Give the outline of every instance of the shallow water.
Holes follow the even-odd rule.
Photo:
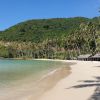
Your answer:
[[[2,99],[3,100],[13,100],[15,98],[19,98],[15,100],[17,100],[24,95],[27,95],[32,93],[36,91],[38,87],[34,86],[37,84],[34,84],[46,75],[46,74],[51,72],[58,68],[67,66],[67,64],[61,62],[51,61],[47,61],[31,60],[0,60],[0,100]],[[34,90],[32,89],[35,88]]]
[[[62,63],[61,62],[47,61],[31,60],[0,60],[0,83],[4,83],[7,82],[7,83],[18,80],[25,78],[31,75],[35,76],[46,71],[50,71],[58,67],[62,66]]]

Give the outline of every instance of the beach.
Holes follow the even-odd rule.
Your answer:
[[[38,100],[100,100],[100,99],[94,99],[92,98],[95,93],[96,88],[100,85],[99,83],[100,81],[99,82],[100,72],[100,62],[88,61],[65,61],[66,63],[70,63],[72,62],[77,64],[75,64],[70,66],[71,68],[71,74],[63,79],[62,79],[52,88],[47,91],[41,96],[40,97]],[[28,100],[35,100],[31,98],[31,99]]]
[[[100,100],[100,98],[97,94],[98,93],[100,93],[100,62],[94,61],[86,61],[68,60],[56,60],[42,59],[38,59],[36,64],[42,64],[43,62],[40,61],[48,61],[46,62],[45,63],[45,65],[49,65],[48,68],[52,65],[51,70],[46,71],[46,74],[44,73],[39,80],[35,81],[33,75],[22,80],[23,79],[15,82],[17,83],[10,87],[1,88],[0,91],[0,100],[94,100]],[[27,62],[28,65],[29,65],[29,61],[30,63],[31,65],[34,64],[33,61],[30,61],[28,60],[28,62],[25,61],[25,63],[23,60],[24,66],[24,68]],[[59,67],[52,68],[56,65],[57,65],[58,63]],[[16,63],[19,64],[19,61]],[[26,68],[29,68],[27,65]],[[17,61],[13,61],[14,62],[16,62]],[[55,62],[54,63],[54,64],[51,63]],[[98,97],[98,99],[97,99],[97,95]],[[8,64],[9,60],[7,63]],[[21,63],[22,65],[22,60]],[[3,62],[5,62],[4,60]],[[54,61],[52,62],[50,61]],[[30,66],[30,70],[31,68]],[[39,68],[41,68],[40,66]]]

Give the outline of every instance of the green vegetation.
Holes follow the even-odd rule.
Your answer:
[[[1,57],[16,58],[40,58],[59,59],[74,59],[80,54],[84,54],[89,53],[94,54],[98,52],[100,52],[100,30],[99,17],[96,17],[92,19],[90,19],[82,17],[77,17],[73,18],[63,18],[47,19],[31,20],[17,24],[18,25],[13,26],[8,29],[4,31],[0,32],[0,55]]]
[[[0,37],[1,40],[12,41],[20,41],[29,42],[29,41],[37,43],[40,42],[44,42],[42,41],[48,38],[49,39],[54,38],[55,40],[56,36],[58,39],[58,37],[60,38],[61,36],[65,36],[71,33],[71,32],[76,30],[83,21],[84,23],[88,21],[90,19],[85,18],[77,17],[75,18],[65,18],[49,19],[33,20],[31,20],[24,22],[18,24],[8,29],[3,32],[1,32]]]

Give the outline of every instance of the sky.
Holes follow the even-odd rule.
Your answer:
[[[100,0],[0,0],[0,29],[1,31],[6,29],[18,23],[28,20],[32,19],[36,19],[53,18],[62,18],[75,17],[79,17],[79,16],[91,18],[95,17],[100,15],[98,11],[100,7]]]

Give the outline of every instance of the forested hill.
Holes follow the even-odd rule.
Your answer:
[[[82,17],[76,17],[74,18],[63,18],[47,19],[31,20],[24,22],[18,24],[12,27],[11,27],[3,32],[0,33],[0,40],[13,41],[23,41],[27,42],[25,41],[29,42],[27,41],[36,42],[40,42],[48,38],[50,39],[51,38],[56,38],[56,37],[60,38],[62,36],[66,36],[72,32],[72,31],[74,32],[78,27],[79,29],[79,25],[82,23],[88,23],[86,22],[90,21],[90,19]]]
[[[72,59],[77,58],[78,55],[83,54],[88,54],[86,53],[92,54],[99,53],[100,51],[100,17],[96,17],[91,19],[82,17],[76,17],[74,18],[61,18],[47,19],[31,20],[24,22],[20,23],[5,30],[0,32],[0,57],[15,58],[41,58],[60,59]]]

